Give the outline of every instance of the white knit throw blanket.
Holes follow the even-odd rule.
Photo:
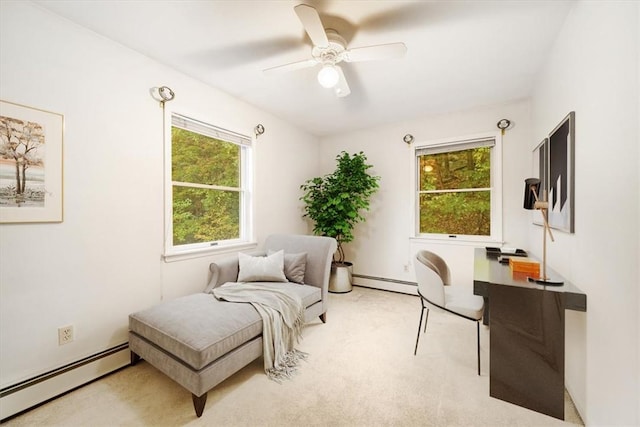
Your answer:
[[[298,351],[294,347],[301,337],[302,328],[304,324],[304,308],[301,300],[298,296],[285,292],[283,286],[277,283],[259,284],[239,282],[241,283],[228,283],[213,289],[212,293],[217,299],[230,302],[249,303],[258,311],[263,321],[263,330],[264,364],[266,374],[271,379],[279,381],[285,378],[290,378],[297,368],[299,360],[306,358],[306,353]]]

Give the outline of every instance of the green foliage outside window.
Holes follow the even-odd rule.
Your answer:
[[[491,185],[490,146],[472,149],[418,156],[419,174],[419,203],[420,233],[429,234],[474,235],[485,236],[491,235],[491,208],[490,189]]]
[[[220,140],[172,126],[173,237],[173,245],[182,245],[240,238],[240,195],[241,147],[236,144]]]

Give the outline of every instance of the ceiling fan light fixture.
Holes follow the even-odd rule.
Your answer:
[[[339,74],[334,65],[328,64],[322,67],[318,73],[317,77],[319,84],[325,88],[331,88],[335,86],[338,82],[339,78]]]
[[[315,7],[305,4],[299,4],[293,8],[313,46],[311,52],[311,58],[265,69],[266,73],[291,71],[313,67],[320,63],[321,67],[317,74],[318,81],[322,87],[332,89],[337,97],[342,98],[350,95],[351,91],[345,75],[339,64],[355,62],[401,58],[406,54],[407,48],[405,44],[400,42],[377,45],[365,46],[347,50],[347,42],[335,29],[325,28]]]

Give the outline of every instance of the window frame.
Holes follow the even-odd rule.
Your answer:
[[[253,153],[255,140],[241,132],[237,132],[201,119],[201,115],[193,114],[182,109],[172,109],[166,108],[164,114],[164,201],[164,260],[168,262],[219,253],[234,252],[238,250],[256,248],[256,242],[254,232],[254,170]],[[240,202],[240,237],[235,239],[178,245],[173,245],[173,189],[174,183],[172,175],[172,128],[174,124],[174,117],[178,117],[182,120],[195,125],[192,129],[181,126],[176,126],[192,132],[198,133],[240,146],[240,181],[238,189]],[[212,189],[223,190],[237,190],[223,186],[211,185]],[[204,128],[210,129],[211,133],[205,132]]]
[[[503,178],[502,165],[502,132],[487,132],[484,133],[417,142],[413,146],[410,151],[411,191],[412,208],[411,213],[411,228],[410,235],[412,239],[456,243],[502,243],[503,224],[502,205]],[[490,152],[491,172],[490,181],[491,218],[490,235],[485,236],[454,234],[420,233],[420,198],[418,160],[419,151],[430,148],[444,149],[445,151],[459,151],[453,148],[468,144],[472,141],[478,141],[492,139],[496,142]],[[445,150],[449,147],[453,150]]]

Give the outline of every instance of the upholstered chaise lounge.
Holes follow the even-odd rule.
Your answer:
[[[225,283],[238,281],[239,265],[238,254],[210,264],[212,277],[204,292],[174,299],[130,315],[129,320],[129,341],[132,365],[142,358],[192,393],[196,415],[200,417],[204,409],[208,391],[251,362],[263,355],[262,319],[252,305],[219,301],[210,292]],[[332,258],[336,248],[335,240],[327,237],[291,235],[271,235],[265,240],[264,252],[251,255],[263,255],[276,251],[285,250],[285,269],[287,256],[306,254],[306,263],[303,267],[303,283],[285,283],[286,290],[299,295],[305,307],[305,321],[309,322],[317,317],[326,322],[328,286]]]

